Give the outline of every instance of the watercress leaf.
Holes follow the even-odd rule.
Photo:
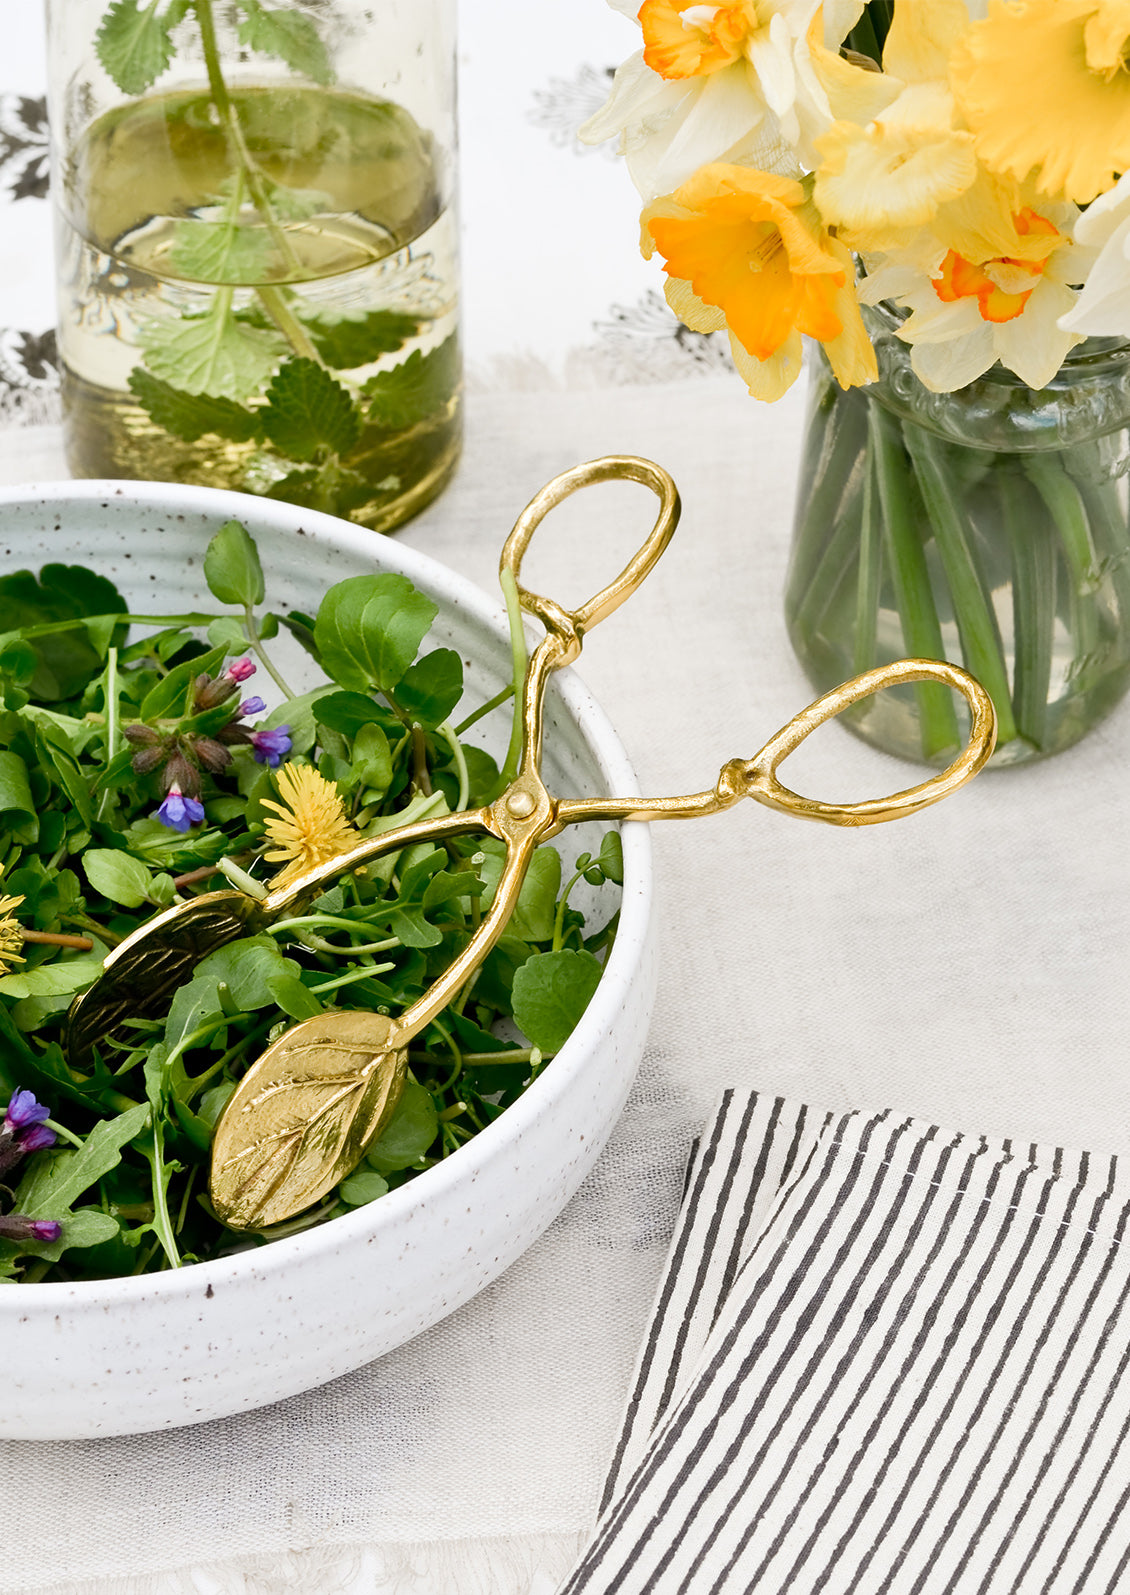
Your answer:
[[[220,602],[251,608],[263,601],[265,590],[263,571],[255,543],[241,523],[233,519],[226,522],[210,541],[204,557],[204,574],[210,590]]]
[[[438,1118],[434,1102],[429,1092],[410,1076],[405,1082],[395,1109],[388,1122],[366,1153],[365,1162],[370,1168],[383,1175],[420,1163],[437,1135]]]
[[[407,670],[396,688],[396,699],[401,708],[417,722],[433,730],[448,719],[463,694],[463,666],[459,655],[451,649],[437,649],[420,658]]]
[[[561,858],[553,847],[542,847],[535,851],[520,889],[518,900],[508,926],[509,934],[526,942],[548,941],[553,937],[557,898],[561,887]],[[492,904],[503,866],[503,857],[494,849],[484,849],[485,856],[479,872],[485,887],[482,903],[484,909]]]
[[[276,976],[289,975],[297,977],[298,967],[294,960],[284,957],[271,937],[264,934],[234,941],[208,954],[197,967],[195,979],[207,979],[226,984],[238,1008],[247,1011],[254,1011],[274,1004],[270,983]]]
[[[362,726],[372,723],[387,726],[392,719],[388,710],[364,693],[345,691],[332,691],[318,701],[316,718],[319,724],[330,730],[338,732],[350,738],[355,737]]]
[[[352,750],[352,765],[357,784],[364,788],[372,789],[383,795],[391,784],[393,776],[392,756],[388,739],[383,729],[377,723],[369,722],[359,728],[353,741]]]
[[[325,448],[339,455],[346,453],[356,441],[360,430],[360,420],[354,400],[348,390],[317,362],[304,358],[291,358],[282,363],[267,389],[267,406],[259,412],[259,422],[266,437],[288,458],[300,461],[313,460],[320,449]]]
[[[236,0],[245,15],[239,26],[239,39],[251,49],[283,60],[293,71],[323,85],[334,82],[334,72],[327,49],[312,18],[300,12],[265,7],[260,0]]]
[[[40,758],[41,768],[51,769],[85,826],[93,824],[94,812],[91,796],[89,773],[81,768],[71,740],[63,726],[40,714],[35,716],[36,726],[36,748]],[[82,727],[78,740],[81,747],[88,739],[85,733],[92,728]]]
[[[179,275],[187,279],[213,284],[253,284],[264,279],[274,247],[267,230],[243,225],[236,220],[227,218],[210,221],[193,218],[175,222],[171,259]]]
[[[356,1207],[364,1205],[386,1194],[389,1188],[387,1181],[377,1172],[363,1170],[352,1175],[342,1182],[338,1191],[340,1197],[348,1206]]]
[[[152,317],[141,327],[141,344],[146,364],[152,373],[169,384],[191,394],[207,394],[240,401],[258,394],[288,349],[284,339],[273,331],[248,326],[231,315],[230,290],[220,290],[212,307],[202,316]]]
[[[597,988],[601,974],[601,964],[588,952],[564,949],[558,951],[534,954],[515,972],[512,989],[513,1017],[532,1044],[545,1053],[556,1053],[567,1041]]]
[[[327,673],[344,688],[361,690],[374,685],[387,692],[395,688],[412,662],[439,608],[400,574],[386,573],[380,575],[350,577],[330,588],[320,604],[314,630],[315,642]]]
[[[138,401],[157,425],[184,441],[194,442],[207,433],[237,442],[249,441],[258,435],[258,422],[255,413],[230,399],[204,393],[194,394],[177,389],[141,366],[136,366],[129,375],[129,387]]]
[[[174,54],[171,32],[187,11],[187,0],[174,0],[164,13],[159,12],[155,3],[142,4],[140,0],[112,0],[95,37],[95,48],[101,63],[118,88],[125,94],[138,95],[148,89],[167,68]]]
[[[30,970],[20,970],[0,978],[0,994],[13,998],[70,996],[89,987],[102,972],[102,959],[89,957],[59,958]]]
[[[369,401],[368,420],[379,427],[400,430],[413,426],[433,415],[451,401],[452,391],[459,379],[460,355],[457,338],[453,335],[427,354],[417,350],[393,370],[377,374],[366,383],[362,391]]]
[[[315,314],[304,314],[303,322],[321,358],[334,369],[356,369],[396,351],[419,330],[420,322],[414,317],[388,310],[341,312],[322,310]]]
[[[87,849],[82,858],[83,869],[92,888],[107,899],[124,907],[137,908],[147,900],[152,881],[152,874],[144,863],[122,850],[114,849]]]
[[[610,831],[603,836],[598,861],[606,879],[617,884],[623,884],[623,853],[620,832]]]
[[[299,1021],[318,1015],[324,1011],[323,1006],[316,995],[310,991],[296,975],[278,974],[267,978],[266,984],[278,1008],[289,1017]]]

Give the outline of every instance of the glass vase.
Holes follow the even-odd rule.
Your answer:
[[[242,0],[48,0],[48,49],[64,424],[69,467],[75,476],[171,480],[225,487],[282,498],[388,531],[422,508],[447,483],[459,455],[460,420],[454,94],[455,0]]]
[[[967,667],[992,694],[998,717],[997,766],[1036,759],[1066,749],[1106,715],[1130,687],[1130,544],[1127,479],[1130,457],[1130,348],[1105,339],[1079,345],[1047,388],[1032,391],[1000,366],[953,394],[928,392],[915,377],[894,319],[881,309],[867,312],[881,379],[864,389],[840,390],[821,355],[814,361],[786,599],[786,616],[792,644],[810,679],[823,691],[862,669],[905,656],[944,658]],[[947,763],[966,738],[967,714],[958,697],[935,685],[888,689],[844,716],[858,735],[887,752],[936,765]]]

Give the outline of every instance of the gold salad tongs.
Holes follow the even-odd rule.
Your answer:
[[[679,498],[671,476],[646,459],[613,455],[575,467],[550,481],[521,513],[501,552],[500,573],[512,579],[522,609],[540,621],[545,633],[527,663],[521,708],[524,742],[518,775],[492,804],[394,828],[368,840],[260,899],[234,889],[211,892],[162,912],[107,955],[102,976],[71,1006],[65,1044],[72,1063],[88,1060],[94,1046],[130,1016],[159,1016],[197,963],[216,947],[256,931],[325,891],[334,880],[376,859],[415,844],[479,832],[505,843],[505,863],[491,905],[467,946],[429,990],[398,1017],[359,1011],[333,1010],[291,1025],[249,1068],[221,1114],[212,1147],[211,1198],[219,1217],[232,1228],[263,1228],[306,1210],[353,1170],[392,1113],[406,1074],[408,1044],[448,1005],[486,957],[510,919],[534,849],[569,825],[586,821],[678,819],[713,815],[746,797],[784,813],[843,826],[874,824],[910,814],[947,796],[980,770],[994,750],[995,718],[990,696],[970,674],[947,662],[911,658],[873,669],[823,695],[782,728],[751,759],[726,762],[713,788],[689,796],[660,798],[556,798],[547,791],[540,774],[544,695],[550,676],[580,655],[585,634],[635,591],[664,551],[679,519]],[[963,694],[972,715],[969,743],[949,767],[923,783],[888,796],[856,803],[830,803],[801,796],[781,784],[776,769],[814,729],[874,692],[898,683],[940,682]],[[580,487],[625,478],[652,488],[661,502],[654,529],[618,577],[572,612],[520,585],[521,564],[535,530],[548,512]]]

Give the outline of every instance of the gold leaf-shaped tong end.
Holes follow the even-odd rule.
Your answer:
[[[369,1143],[377,1138],[396,1107],[407,1073],[407,1051],[396,1023],[386,1015],[337,1010],[293,1026],[265,1051],[244,1077],[222,1113],[214,1135],[210,1194],[217,1216],[232,1229],[259,1230],[311,1208],[356,1167]]]

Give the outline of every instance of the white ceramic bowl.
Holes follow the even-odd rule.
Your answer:
[[[319,1228],[234,1257],[159,1275],[95,1283],[15,1285],[0,1289],[0,1356],[5,1370],[0,1435],[46,1439],[110,1435],[196,1423],[271,1403],[341,1375],[405,1342],[474,1296],[530,1245],[563,1207],[597,1157],[623,1105],[641,1055],[653,999],[655,974],[648,827],[623,827],[624,881],[619,931],[596,995],[567,1045],[516,1104],[454,1155],[376,1202]],[[403,573],[441,605],[432,638],[457,649],[464,660],[470,702],[484,701],[510,676],[504,611],[455,573],[408,548],[328,516],[245,495],[167,484],[68,482],[0,491],[0,569],[38,568],[47,561],[89,564],[112,578],[140,613],[214,607],[200,570],[207,539],[229,517],[242,520],[260,545],[271,608],[311,610],[334,580],[378,569]],[[607,719],[574,675],[557,676],[547,702],[544,772],[550,791],[562,795],[637,793],[633,772]],[[280,648],[280,661],[300,676],[305,655]],[[566,850],[592,845],[578,827],[564,834]]]

